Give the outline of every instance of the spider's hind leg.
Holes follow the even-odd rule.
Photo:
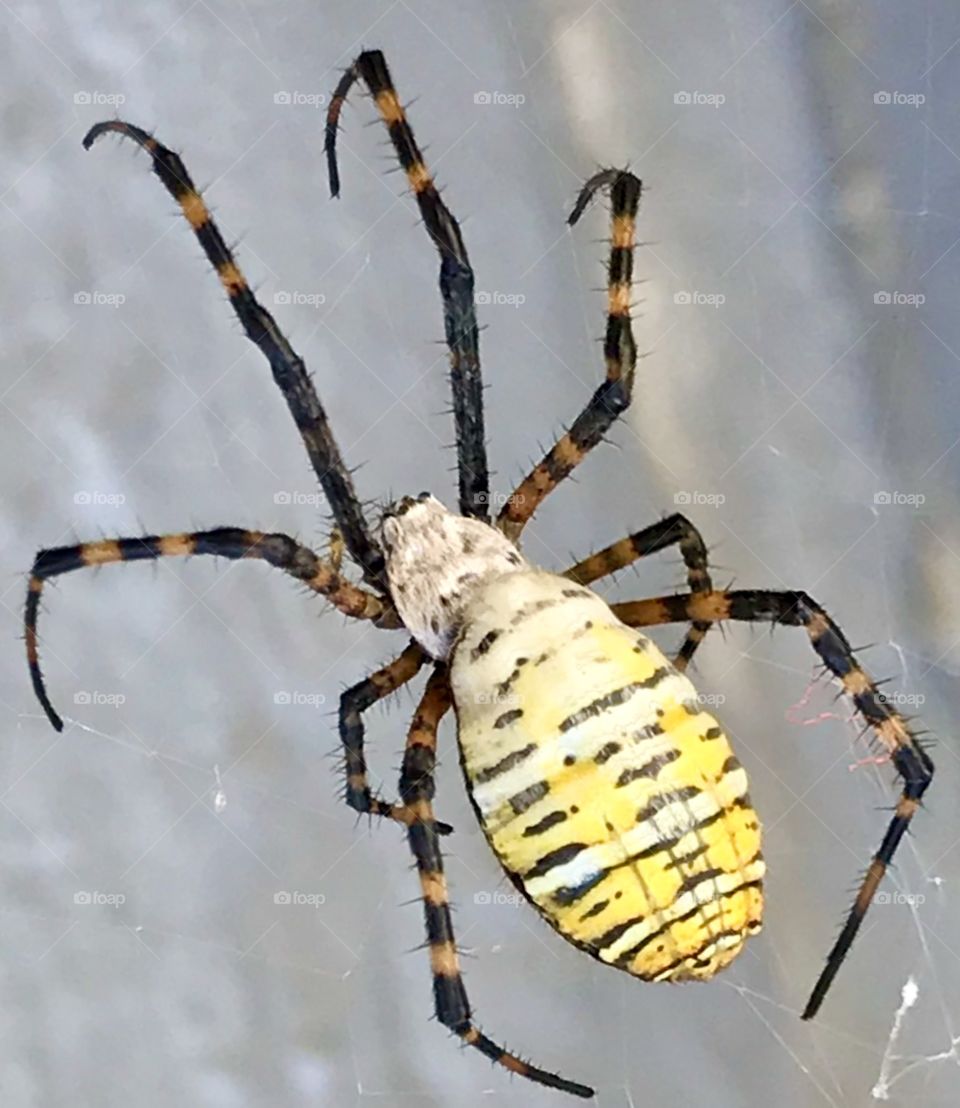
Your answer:
[[[696,595],[668,596],[613,605],[613,610],[627,625],[639,627],[690,620],[714,622],[724,620],[769,622],[805,628],[812,646],[830,673],[837,678],[883,749],[887,752],[902,780],[902,790],[880,846],[873,856],[850,912],[802,1013],[804,1020],[815,1016],[855,938],[880,883],[933,778],[934,765],[918,739],[857,660],[843,632],[819,604],[802,591],[728,590]]]
[[[660,521],[632,534],[589,556],[565,571],[564,576],[583,585],[587,585],[628,566],[637,560],[674,545],[678,546],[687,571],[687,581],[692,594],[710,593],[713,588],[708,565],[706,545],[699,530],[682,513],[675,513]],[[683,643],[674,660],[675,666],[682,671],[686,669],[711,625],[708,621],[696,620],[691,623]]]
[[[452,703],[446,667],[438,665],[429,679],[410,728],[401,774],[400,791],[402,800],[418,818],[407,827],[408,841],[415,858],[421,886],[437,1018],[466,1044],[478,1050],[495,1063],[529,1080],[585,1098],[594,1096],[592,1089],[536,1067],[505,1050],[481,1032],[474,1022],[460,970],[438,835],[439,828],[434,819],[432,806],[437,725]]]

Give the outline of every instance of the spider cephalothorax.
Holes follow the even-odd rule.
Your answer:
[[[342,694],[338,719],[346,766],[345,799],[352,809],[405,824],[421,885],[437,1017],[461,1039],[514,1073],[575,1095],[591,1097],[594,1090],[523,1061],[485,1036],[474,1023],[460,971],[439,842],[452,829],[433,813],[437,728],[451,706],[456,710],[461,758],[472,800],[489,841],[511,877],[559,934],[603,961],[648,980],[708,979],[731,960],[761,924],[763,871],[759,825],[747,792],[747,779],[720,725],[702,707],[684,671],[712,623],[722,620],[764,621],[802,627],[827,670],[839,681],[903,780],[900,797],[850,913],[802,1014],[816,1014],[930,781],[934,766],[906,723],[857,662],[843,633],[806,593],[713,589],[702,536],[688,519],[677,513],[617,541],[557,575],[527,564],[514,545],[537,508],[599,442],[631,401],[636,359],[629,304],[640,181],[627,170],[601,170],[585,184],[568,221],[574,224],[600,190],[609,190],[612,208],[604,379],[565,433],[518,485],[495,521],[491,521],[473,274],[458,224],[433,184],[379,51],[367,51],[346,71],[331,100],[326,133],[331,189],[337,195],[336,135],[345,96],[361,80],[373,97],[438,253],[457,440],[459,516],[427,494],[403,499],[385,512],[378,539],[369,525],[311,379],[271,315],[256,299],[179,157],[142,129],[120,121],[98,124],[83,145],[110,131],[133,139],[151,156],[154,171],[181,208],[215,269],[248,337],[261,349],[293,416],[347,552],[365,581],[362,588],[341,571],[339,557],[324,559],[288,536],[228,526],[200,532],[109,540],[40,551],[30,576],[25,615],[26,650],[33,687],[52,725],[63,729],[40,674],[36,625],[45,581],[84,566],[194,554],[263,560],[320,594],[346,615],[410,633],[414,639],[394,660]],[[413,678],[431,659],[435,663],[410,725],[396,803],[375,795],[368,781],[362,713]],[[689,592],[609,606],[587,587],[606,575],[674,544],[685,562]],[[691,625],[678,654],[670,663],[639,628],[683,621]]]
[[[452,513],[427,492],[416,498],[403,498],[384,513],[381,529],[390,594],[405,627],[433,658],[441,660],[447,657],[462,622],[464,611],[478,589],[486,582],[503,574],[513,572],[527,565],[514,544],[495,528],[480,520]]]

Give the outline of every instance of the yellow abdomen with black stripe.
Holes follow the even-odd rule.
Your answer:
[[[600,959],[650,981],[708,978],[732,960],[761,923],[763,865],[758,818],[750,805],[746,776],[717,721],[700,707],[694,687],[645,635],[622,624],[604,601],[590,590],[548,572],[523,570],[493,579],[472,596],[450,663],[461,755],[472,799],[490,843],[513,880],[562,935]]]

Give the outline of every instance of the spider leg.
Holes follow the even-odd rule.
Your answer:
[[[207,554],[233,559],[260,559],[284,571],[314,591],[324,596],[345,615],[370,620],[383,627],[399,627],[399,619],[389,602],[352,584],[312,551],[284,534],[250,531],[238,528],[220,528],[208,531],[114,539],[43,550],[37,554],[29,581],[25,612],[25,639],[28,664],[34,691],[52,725],[61,732],[63,721],[51,704],[40,669],[37,638],[37,623],[41,594],[47,580],[78,569],[124,561],[155,560],[163,557]]]
[[[489,522],[489,481],[484,428],[483,391],[474,296],[474,276],[458,223],[441,198],[422,156],[397,95],[383,54],[379,50],[361,53],[339,81],[328,110],[325,141],[331,196],[338,197],[340,185],[336,148],[340,114],[347,95],[356,82],[362,80],[371,93],[414,194],[425,226],[441,257],[439,280],[444,314],[445,335],[449,353],[458,457],[460,513]]]
[[[803,1020],[814,1017],[851,946],[880,883],[934,775],[934,765],[906,723],[860,665],[842,631],[821,606],[803,592],[781,592],[758,590],[728,590],[696,595],[670,596],[612,605],[613,611],[628,625],[638,627],[689,620],[716,621],[728,619],[738,621],[764,621],[806,628],[812,646],[828,670],[838,679],[882,747],[888,753],[903,782],[899,799],[880,846],[872,859],[851,910],[802,1013]]]
[[[674,545],[678,546],[686,568],[689,588],[692,594],[710,593],[713,588],[708,566],[706,545],[698,529],[682,513],[675,513],[592,554],[564,572],[563,576],[584,585],[589,585],[593,582],[630,565],[637,560]],[[686,669],[710,627],[709,622],[699,620],[693,622],[674,661],[675,666],[682,671]]]
[[[433,984],[436,1017],[466,1044],[475,1048],[499,1065],[534,1082],[586,1098],[594,1096],[592,1089],[538,1068],[508,1052],[485,1036],[474,1023],[460,969],[438,836],[439,828],[434,819],[432,804],[437,728],[440,720],[451,705],[451,694],[445,666],[437,665],[429,679],[409,730],[400,783],[400,796],[417,817],[407,828],[408,841],[415,858],[421,886]]]
[[[383,555],[370,531],[350,475],[335,440],[326,414],[301,357],[294,351],[269,312],[257,301],[180,157],[139,127],[117,120],[98,123],[87,134],[82,143],[87,150],[102,135],[113,131],[136,142],[150,155],[155,174],[180,207],[217,274],[248,338],[263,352],[271,367],[273,376],[284,397],[300,433],[315,472],[326,495],[349,552],[360,567],[367,583],[382,589]]]
[[[600,441],[616,420],[630,405],[636,364],[636,348],[632,330],[630,305],[636,218],[641,192],[641,181],[627,170],[603,170],[585,183],[568,221],[572,225],[577,221],[598,189],[609,187],[612,206],[611,248],[608,266],[608,316],[604,347],[606,378],[567,431],[517,487],[498,516],[497,525],[509,538],[515,540],[544,499],[584,458]]]
[[[338,574],[341,570],[343,557],[345,546],[342,533],[335,526],[329,535],[327,557],[331,566]]]
[[[415,641],[411,641],[405,650],[391,662],[341,694],[339,710],[339,731],[344,750],[346,775],[345,799],[347,804],[357,812],[391,819],[409,826],[418,818],[412,807],[405,803],[392,803],[374,795],[369,785],[364,747],[364,728],[362,716],[365,711],[412,680],[428,660],[428,656]],[[438,832],[445,835],[454,829],[448,824],[437,824]]]

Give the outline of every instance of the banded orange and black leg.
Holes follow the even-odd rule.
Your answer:
[[[367,523],[351,477],[337,445],[326,414],[301,358],[292,348],[271,314],[262,306],[250,288],[180,157],[140,127],[115,119],[94,125],[84,138],[83,144],[88,150],[99,137],[110,132],[132,139],[151,156],[154,172],[180,208],[216,272],[246,335],[268,359],[272,373],[298,428],[314,470],[328,500],[348,551],[362,570],[367,583],[382,589],[383,555]]]
[[[483,392],[474,291],[474,276],[458,222],[442,200],[420,150],[395,89],[383,54],[379,51],[362,52],[339,81],[328,109],[325,140],[331,196],[339,196],[340,182],[336,148],[340,114],[347,96],[355,83],[362,80],[372,96],[412,190],[425,225],[441,259],[439,280],[443,309],[446,342],[448,346],[458,458],[459,504],[461,514],[489,522],[489,480],[484,427]]]
[[[362,713],[411,681],[429,658],[419,645],[412,640],[405,650],[389,663],[342,693],[339,708],[339,732],[343,747],[346,778],[344,796],[347,805],[359,813],[387,818],[409,826],[416,818],[414,810],[409,804],[390,802],[375,794],[370,787],[364,744],[365,732]],[[437,824],[438,833],[447,834],[453,830],[449,824]]]
[[[640,180],[629,171],[609,169],[597,174],[584,185],[568,221],[572,225],[578,220],[598,191],[609,188],[612,210],[611,246],[608,267],[608,310],[604,349],[606,377],[572,425],[517,487],[498,516],[497,526],[514,541],[548,494],[579,465],[631,403],[637,355],[631,320],[631,304],[636,220],[642,188]]]
[[[329,563],[287,535],[225,527],[213,530],[106,540],[43,550],[37,554],[29,581],[25,613],[25,639],[28,663],[34,691],[52,725],[59,731],[63,729],[63,721],[52,705],[45,687],[38,656],[37,624],[41,594],[47,580],[78,569],[128,561],[154,560],[170,556],[213,555],[233,560],[244,559],[261,560],[284,571],[313,591],[322,595],[342,613],[357,619],[370,620],[382,627],[395,628],[402,625],[388,600],[360,588],[343,576]]]
[[[814,651],[851,699],[882,749],[887,753],[902,781],[901,793],[881,843],[872,858],[853,905],[803,1011],[804,1020],[815,1016],[856,936],[865,915],[934,774],[933,762],[902,716],[891,705],[890,697],[883,696],[856,658],[843,632],[816,601],[800,591],[728,590],[696,595],[667,596],[612,605],[615,614],[629,626],[640,627],[683,621],[761,621],[805,628]]]
[[[401,773],[400,796],[416,817],[407,830],[408,840],[415,858],[420,881],[433,982],[436,1017],[466,1044],[478,1050],[495,1063],[524,1078],[580,1097],[589,1098],[595,1094],[590,1088],[539,1068],[504,1049],[484,1034],[474,1023],[460,968],[438,835],[445,826],[435,823],[432,804],[438,723],[451,706],[451,694],[446,668],[439,664],[431,675],[411,724]]]
[[[688,586],[692,594],[708,593],[714,589],[709,571],[706,545],[698,529],[682,513],[675,513],[652,525],[633,533],[601,550],[597,551],[565,571],[563,576],[586,586],[632,564],[637,560],[674,545],[678,545],[687,573]],[[674,660],[674,665],[682,671],[686,669],[710,627],[710,622],[693,621],[683,643]]]

